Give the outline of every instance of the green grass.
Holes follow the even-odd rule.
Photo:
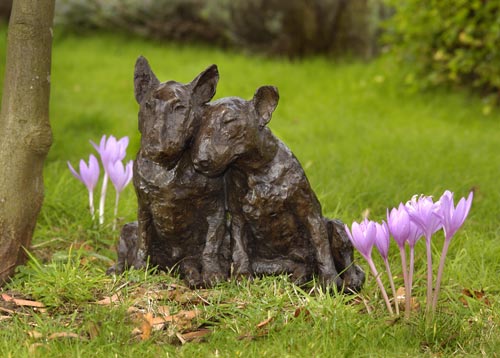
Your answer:
[[[432,91],[417,94],[403,87],[404,69],[387,57],[371,62],[334,62],[321,58],[292,62],[201,47],[181,46],[102,34],[88,37],[56,36],[53,52],[51,115],[54,142],[45,166],[46,197],[35,234],[32,252],[34,257],[4,290],[45,303],[47,313],[27,309],[0,321],[0,355],[6,357],[43,356],[60,357],[163,355],[172,356],[265,357],[334,356],[419,356],[477,355],[495,356],[500,348],[499,278],[500,270],[500,191],[497,186],[500,175],[500,110],[483,116],[481,100],[466,92]],[[147,57],[159,79],[188,82],[212,62],[218,64],[221,77],[216,97],[233,96],[251,98],[259,85],[272,84],[279,88],[281,99],[269,127],[296,153],[322,203],[325,214],[349,222],[360,219],[367,209],[372,220],[384,219],[386,210],[419,193],[438,196],[447,188],[464,197],[473,187],[475,194],[472,210],[463,228],[453,240],[446,265],[439,309],[434,321],[427,324],[420,310],[408,321],[389,318],[374,280],[370,277],[360,297],[333,296],[301,291],[283,278],[266,278],[243,284],[228,283],[201,294],[204,299],[185,302],[164,297],[147,300],[148,295],[139,293],[178,283],[177,278],[132,271],[115,280],[103,274],[115,256],[113,247],[117,234],[107,225],[98,229],[88,217],[86,189],[70,175],[65,161],[75,162],[93,152],[88,139],[98,141],[104,133],[130,137],[129,158],[138,150],[137,111],[132,85],[134,60],[141,54]],[[130,334],[137,325],[126,310],[133,305],[153,312],[157,305],[168,305],[174,311],[196,307],[203,311],[193,324],[210,328],[213,332],[200,343],[179,344],[172,327],[154,333],[142,343]],[[415,293],[423,308],[425,297],[424,242],[417,243]],[[132,186],[124,191],[119,209],[122,222],[134,220],[136,204]],[[57,332],[73,332],[81,338],[37,339],[28,335],[35,330],[45,337]],[[119,291],[123,300],[111,307],[91,303]],[[484,290],[489,302],[462,296],[462,289]],[[391,260],[398,285],[402,285],[397,249],[392,248]],[[436,269],[443,239],[440,233],[432,241]],[[5,31],[2,27],[0,39],[0,74],[4,69]],[[109,222],[113,192],[109,190],[107,218]],[[268,318],[272,320],[261,328],[256,326]]]

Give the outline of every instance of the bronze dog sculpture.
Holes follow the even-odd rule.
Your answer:
[[[319,201],[313,191],[299,162],[286,145],[275,137],[266,126],[278,102],[279,96],[276,87],[265,86],[258,89],[253,99],[249,101],[234,97],[226,98],[213,102],[205,111],[191,151],[194,167],[204,174],[216,177],[227,171],[227,188],[233,246],[233,258],[234,270],[237,275],[271,274],[288,273],[297,284],[303,284],[318,272],[322,286],[335,285],[340,288],[358,291],[364,282],[364,272],[353,264],[353,248],[344,232],[341,223],[323,218]]]
[[[204,108],[214,95],[219,76],[215,65],[209,67],[187,85],[172,81],[160,83],[154,74],[145,58],[141,57],[136,62],[134,78],[135,96],[140,106],[139,115],[139,129],[141,133],[141,146],[134,163],[133,181],[138,201],[138,221],[136,234],[131,230],[122,230],[119,247],[123,245],[114,271],[120,272],[128,266],[143,267],[148,259],[151,265],[166,269],[178,268],[181,275],[191,287],[209,286],[218,281],[227,277],[229,270],[229,244],[226,233],[224,185],[222,178],[210,178],[195,171],[192,165],[189,146],[199,125],[199,120]]]

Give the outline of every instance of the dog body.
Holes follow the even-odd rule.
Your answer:
[[[229,211],[231,215],[231,233],[233,241],[233,261],[237,275],[289,273],[297,283],[303,283],[310,278],[313,272],[318,272],[322,283],[326,285],[335,284],[341,288],[342,281],[335,267],[329,240],[327,226],[322,216],[320,203],[313,191],[299,162],[286,145],[277,139],[266,126],[278,102],[278,93],[274,87],[265,86],[258,89],[253,99],[249,101],[233,97],[213,102],[204,114],[191,151],[195,168],[206,175],[219,176],[227,170],[227,184]]]
[[[181,274],[191,287],[205,286],[227,277],[229,269],[229,254],[224,255],[224,250],[229,251],[229,242],[223,245],[224,240],[228,241],[225,228],[225,203],[223,178],[210,178],[195,171],[192,165],[189,146],[199,124],[199,119],[208,101],[213,97],[218,79],[217,66],[211,66],[190,83],[184,84],[172,81],[159,83],[145,59],[141,57],[136,64],[134,80],[136,99],[140,106],[139,117],[139,129],[141,133],[141,146],[134,164],[134,174],[133,181],[138,200],[138,221],[136,253],[134,262],[130,264],[136,268],[144,266],[148,258],[151,265],[166,269],[179,268]]]

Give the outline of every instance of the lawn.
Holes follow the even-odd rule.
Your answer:
[[[497,181],[500,176],[500,109],[484,115],[482,99],[463,90],[431,90],[419,93],[404,85],[405,68],[386,56],[370,62],[348,62],[314,58],[294,62],[195,46],[182,46],[108,34],[82,37],[66,36],[56,33],[53,51],[51,118],[54,141],[45,166],[46,196],[31,248],[32,259],[0,293],[44,303],[45,309],[14,305],[0,311],[0,355],[4,357],[44,356],[61,357],[162,355],[167,356],[261,357],[338,356],[419,356],[478,355],[495,356],[500,348],[499,282],[500,268],[500,192]],[[386,210],[421,193],[438,197],[448,188],[459,198],[474,190],[474,201],[468,220],[453,240],[445,269],[438,311],[432,321],[425,320],[425,246],[422,239],[416,246],[415,298],[420,305],[409,320],[390,318],[372,276],[359,296],[330,295],[293,286],[285,277],[257,279],[253,282],[225,283],[212,290],[189,291],[175,276],[132,271],[114,279],[103,274],[116,258],[114,247],[118,234],[111,229],[113,190],[108,190],[106,224],[100,228],[89,219],[86,189],[71,176],[65,161],[76,163],[93,152],[89,139],[97,142],[104,133],[131,138],[127,156],[132,160],[138,148],[137,107],[133,94],[133,66],[138,55],[146,56],[159,79],[188,82],[211,63],[219,65],[220,77],[216,98],[231,96],[251,98],[258,87],[267,83],[279,87],[280,102],[269,126],[289,146],[302,163],[327,216],[340,218],[348,224],[365,216],[378,221],[385,219]],[[119,211],[120,222],[134,221],[136,206],[134,190],[130,185],[122,195]],[[398,286],[403,286],[397,249],[393,243],[390,258]],[[443,240],[441,232],[433,238],[434,267],[436,271]],[[0,28],[0,72],[3,76],[6,29]],[[148,312],[170,318],[174,322],[153,327]],[[382,261],[376,258],[377,267],[382,268]],[[359,254],[359,263],[367,269]]]

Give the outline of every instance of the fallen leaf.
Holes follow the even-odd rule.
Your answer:
[[[171,316],[169,317],[163,317],[159,316],[161,317],[154,317],[151,321],[152,326],[163,325],[168,322],[171,322],[172,320]]]
[[[405,297],[406,299],[405,287],[403,286],[399,287],[396,291],[396,296],[395,300],[400,309],[404,311],[406,308],[406,302]],[[411,297],[410,302],[410,309],[411,311],[415,311],[419,309],[420,308],[420,304],[419,303],[415,297]]]
[[[43,334],[37,331],[32,331],[28,332],[29,337],[35,339],[39,339],[43,337]]]
[[[176,335],[177,339],[178,338],[182,345],[183,345],[187,342],[186,341],[181,334],[177,332]]]
[[[198,310],[191,310],[187,311],[185,310],[181,310],[176,314],[172,317],[183,319],[191,320],[195,318],[199,315],[200,311]]]
[[[79,335],[75,333],[69,332],[57,332],[48,336],[48,339],[51,340],[62,338],[74,338],[82,340],[85,340],[85,337]]]
[[[484,290],[476,291],[478,290],[471,291],[470,289],[464,288],[462,291],[462,295],[459,299],[462,303],[464,306],[468,306],[468,303],[466,297],[472,298],[477,300],[478,301],[482,302],[488,306],[492,305],[491,304],[488,298],[485,294]]]
[[[206,336],[212,333],[210,329],[199,329],[199,330],[191,332],[189,332],[181,334],[182,338],[183,338],[184,342],[199,341]]]
[[[134,306],[130,306],[129,308],[128,306],[127,313],[131,314],[134,313],[142,312],[140,311],[142,310]]]
[[[271,322],[273,318],[271,317],[267,318],[267,319],[263,321],[256,325],[258,326],[255,326],[259,329],[263,327],[264,327]]]
[[[0,307],[0,311],[11,314],[15,314],[16,312],[13,310],[8,309],[6,308]],[[2,317],[4,317],[3,315]]]
[[[157,309],[158,314],[160,314],[164,316],[169,316],[170,314],[170,307],[168,306],[159,306]]]
[[[114,294],[114,295],[106,297],[99,301],[95,302],[96,304],[103,305],[110,305],[110,304],[118,301],[120,297],[118,294]]]
[[[2,293],[2,299],[7,302],[12,302],[19,306],[23,306],[34,307],[42,308],[45,307],[43,303],[36,301],[35,301],[20,299],[15,298],[9,295],[4,293],[3,295]]]
[[[294,317],[296,318],[302,315],[306,317],[310,315],[310,313],[308,309],[304,307],[298,307],[294,312]]]
[[[151,334],[153,323],[153,316],[151,312],[147,312],[143,317],[142,323],[141,326],[141,338],[143,341],[149,339]]]

